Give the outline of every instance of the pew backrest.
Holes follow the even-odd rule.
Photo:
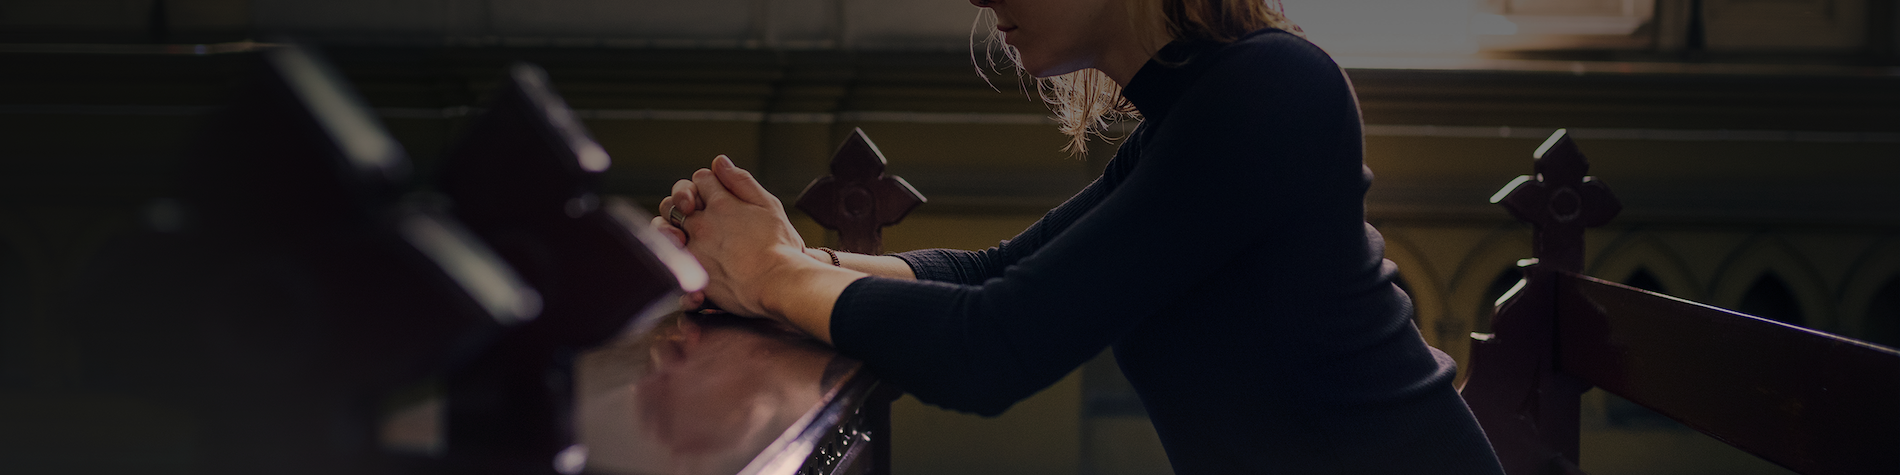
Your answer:
[[[1624,286],[1582,275],[1584,228],[1606,224],[1622,207],[1603,182],[1587,176],[1588,161],[1564,130],[1557,131],[1534,155],[1536,173],[1515,179],[1491,199],[1534,227],[1533,258],[1525,261],[1523,281],[1497,306],[1492,333],[1474,334],[1468,376],[1461,391],[1510,474],[1579,473],[1580,394],[1595,386],[1650,408],[1756,456],[1804,474],[1889,473],[1900,469],[1900,353],[1893,349]]]

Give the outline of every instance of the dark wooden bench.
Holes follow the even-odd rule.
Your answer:
[[[1524,278],[1496,309],[1491,334],[1474,334],[1468,375],[1461,392],[1489,436],[1508,474],[1579,473],[1580,395],[1595,386],[1661,413],[1724,442],[1796,472],[1814,474],[1900,473],[1900,351],[1869,343],[1650,292],[1583,275],[1583,228],[1606,224],[1622,207],[1604,184],[1587,175],[1588,161],[1564,130],[1559,130],[1535,154],[1535,174],[1519,177],[1493,198],[1516,218],[1534,225],[1533,258],[1525,261]]]
[[[799,334],[761,321],[677,313],[677,295],[703,286],[707,277],[692,258],[649,227],[646,214],[627,202],[601,198],[593,182],[612,164],[536,68],[522,64],[511,68],[492,102],[448,155],[435,193],[408,182],[409,160],[342,79],[312,51],[292,46],[263,53],[248,88],[210,123],[182,173],[184,226],[132,239],[92,269],[70,324],[88,347],[90,385],[190,419],[197,437],[192,456],[204,473],[389,473],[540,474],[615,473],[609,462],[633,460],[669,464],[647,472],[732,474],[865,473],[877,451],[866,449],[888,418],[871,403],[876,382],[854,362]],[[693,432],[742,409],[760,410],[707,443]],[[771,348],[772,360],[758,360],[758,348]]]

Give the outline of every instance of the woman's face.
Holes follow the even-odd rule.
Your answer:
[[[1005,36],[1005,42],[1017,49],[1024,69],[1035,77],[1048,77],[1096,66],[1106,53],[1105,49],[1118,43],[1114,39],[1126,37],[1127,22],[1120,19],[1121,8],[1111,0],[970,0],[973,5],[991,9],[997,18],[996,26]]]

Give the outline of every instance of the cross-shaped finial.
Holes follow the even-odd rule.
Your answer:
[[[830,166],[831,174],[814,180],[802,193],[795,206],[809,215],[822,226],[839,232],[840,250],[868,254],[881,254],[881,228],[900,222],[910,211],[927,201],[922,195],[901,178],[884,174],[887,161],[862,130],[855,128],[835,154]]]
[[[1534,225],[1533,254],[1539,264],[1550,268],[1575,272],[1581,271],[1583,260],[1582,229],[1605,224],[1620,212],[1621,204],[1602,182],[1586,175],[1589,165],[1586,158],[1564,129],[1558,129],[1535,153],[1534,176],[1520,176],[1491,197],[1491,202],[1503,205],[1515,218]]]

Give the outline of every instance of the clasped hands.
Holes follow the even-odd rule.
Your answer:
[[[751,173],[734,165],[728,157],[720,154],[709,167],[695,171],[689,180],[676,181],[669,196],[662,200],[652,226],[673,238],[697,258],[712,279],[706,288],[681,299],[686,309],[697,309],[709,302],[725,311],[747,317],[768,318],[790,324],[829,342],[828,327],[810,328],[820,322],[801,322],[793,315],[819,312],[828,319],[830,301],[819,301],[823,308],[792,308],[814,306],[802,285],[817,280],[854,279],[858,276],[823,275],[845,271],[813,256],[790,222],[780,200],[763,188]],[[668,217],[675,214],[682,218],[677,226]]]

